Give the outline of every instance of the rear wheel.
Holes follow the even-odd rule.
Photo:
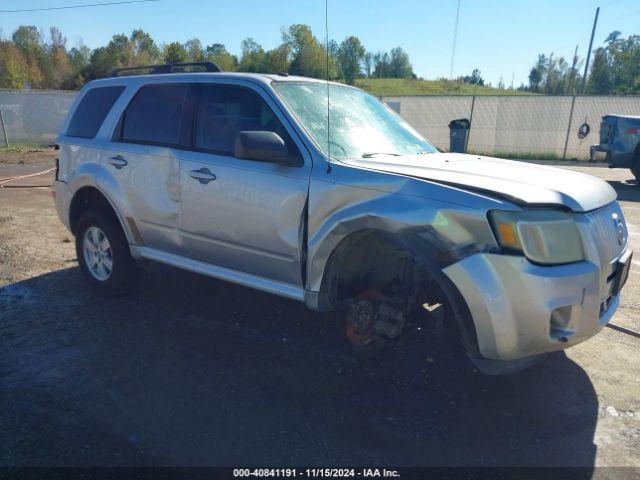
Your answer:
[[[115,217],[103,211],[91,210],[82,215],[78,223],[76,234],[76,252],[81,271],[93,290],[99,295],[108,297],[123,294],[136,270],[134,261],[130,254],[128,243],[119,223]]]

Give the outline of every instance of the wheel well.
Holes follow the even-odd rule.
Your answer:
[[[76,192],[70,204],[69,215],[70,226],[71,232],[75,235],[79,220],[85,212],[96,209],[112,215],[117,219],[117,216],[110,203],[104,195],[97,189],[93,187],[84,187]]]
[[[321,289],[321,297],[326,298],[331,308],[338,308],[357,296],[362,290],[372,288],[378,290],[388,297],[400,297],[415,303],[441,303],[448,314],[445,319],[446,326],[459,332],[464,345],[471,354],[478,354],[477,336],[471,315],[465,301],[455,286],[435,263],[435,259],[442,257],[437,250],[425,244],[421,246],[419,255],[412,251],[412,242],[380,230],[365,230],[354,233],[343,239],[330,256],[323,278]]]
[[[322,286],[332,304],[337,304],[342,301],[356,296],[362,288],[375,288],[384,293],[389,293],[389,289],[407,276],[411,268],[411,257],[395,243],[392,237],[384,232],[375,230],[365,230],[354,233],[342,240],[329,259]]]

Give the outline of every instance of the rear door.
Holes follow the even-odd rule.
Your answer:
[[[177,254],[180,250],[180,237],[179,233],[181,209],[180,203],[179,164],[178,152],[188,138],[190,116],[187,112],[190,85],[183,83],[162,83],[142,86],[133,97],[124,111],[114,134],[104,148],[102,161],[118,184],[119,189],[126,198],[131,216],[124,218],[140,244]]]
[[[308,191],[311,160],[303,155],[303,149],[283,114],[269,97],[247,85],[204,83],[201,87],[194,117],[193,150],[181,153],[180,176],[182,203],[183,244],[190,257],[221,266],[298,286],[302,285],[300,254],[303,216]],[[234,148],[237,135],[242,131],[266,131],[274,131],[283,138],[291,155],[300,157],[298,166],[283,166],[272,163],[234,158]]]

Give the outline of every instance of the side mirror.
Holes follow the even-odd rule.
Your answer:
[[[283,139],[277,133],[270,131],[241,131],[236,138],[234,155],[236,158],[243,159],[275,163],[281,165],[291,165],[295,164],[297,159],[290,155]]]

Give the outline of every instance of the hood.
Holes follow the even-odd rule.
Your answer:
[[[583,212],[593,210],[609,203],[616,199],[616,192],[609,184],[595,177],[568,170],[529,163],[481,156],[451,153],[435,153],[409,156],[380,156],[373,158],[359,160],[348,160],[347,163],[360,167],[413,177],[431,181],[494,194],[518,204],[539,204],[565,206],[576,212]]]

